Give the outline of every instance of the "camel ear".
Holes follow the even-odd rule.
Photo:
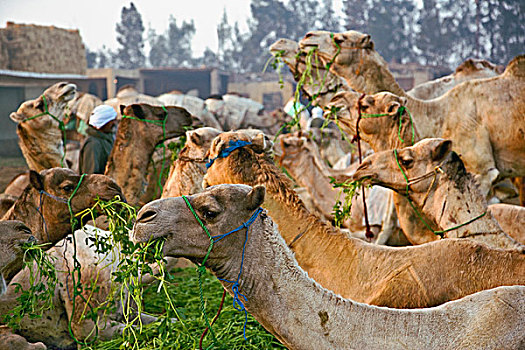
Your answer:
[[[121,104],[120,107],[119,105],[121,115],[124,115],[124,111],[126,107],[126,106]]]
[[[43,177],[37,172],[33,170],[30,170],[30,182],[31,186],[35,188],[36,190],[40,191],[44,190],[44,184]]]
[[[190,134],[189,136],[192,142],[197,145],[200,146],[203,144],[202,136],[195,132],[191,132],[193,133],[188,133]]]
[[[10,118],[16,123],[19,123],[23,121],[24,119],[23,115],[19,114],[15,112],[13,112],[10,114]]]
[[[256,145],[261,151],[265,152],[269,150],[273,147],[273,142],[263,133],[259,133],[252,139],[252,143]]]
[[[144,119],[145,117],[146,116],[142,107],[140,104],[132,104],[131,107],[136,118]]]
[[[261,206],[264,201],[265,195],[265,187],[262,185],[256,185],[247,195],[247,209],[250,210],[254,210],[259,207]]]
[[[451,151],[452,143],[453,142],[449,140],[437,139],[433,142],[432,148],[431,155],[433,161],[439,161],[445,158],[446,155]]]
[[[397,114],[400,107],[401,107],[400,103],[395,101],[392,101],[388,103],[387,108],[387,113],[391,116],[392,116]]]

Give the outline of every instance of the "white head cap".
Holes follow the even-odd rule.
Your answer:
[[[114,108],[108,105],[100,105],[93,109],[89,119],[89,124],[96,128],[100,128],[109,122],[116,119],[117,113]]]

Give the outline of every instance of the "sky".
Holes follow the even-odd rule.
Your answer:
[[[115,50],[117,44],[115,28],[116,23],[120,21],[120,14],[123,6],[129,7],[130,0],[4,0],[0,0],[0,27],[4,27],[7,21],[18,23],[46,25],[53,25],[61,28],[78,29],[85,45],[91,50],[98,50],[104,45],[111,50]],[[247,29],[246,21],[250,14],[250,0],[132,0],[142,16],[146,35],[150,27],[158,33],[163,33],[167,28],[170,14],[176,18],[179,25],[184,20],[194,20],[196,28],[196,33],[193,39],[193,51],[195,56],[200,56],[207,46],[217,51],[217,38],[216,29],[225,8],[231,25],[237,20],[243,31]]]

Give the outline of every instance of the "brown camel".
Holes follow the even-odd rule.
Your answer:
[[[145,104],[133,104],[122,108],[122,114],[136,119],[123,118],[119,124],[114,145],[106,166],[105,175],[112,177],[123,190],[126,198],[130,204],[137,205],[142,201],[148,201],[153,198],[141,198],[147,189],[146,172],[156,146],[167,138],[184,135],[185,129],[198,120],[192,117],[185,109],[178,107],[164,107],[152,106]],[[165,133],[162,124],[165,119]],[[166,168],[170,164],[165,164]]]
[[[202,121],[205,126],[214,128],[219,130],[223,130],[220,124],[215,117],[211,112],[207,110],[206,105],[204,100],[196,96],[186,95],[188,94],[183,94],[179,91],[173,91],[161,95],[156,98],[166,106],[176,106],[181,107],[187,110],[193,115],[198,117]]]
[[[162,198],[194,194],[202,191],[202,180],[206,172],[206,154],[210,147],[212,140],[222,132],[217,129],[206,127],[186,132],[186,141],[185,145],[179,153],[178,157],[172,164],[168,178],[165,183]]]
[[[502,287],[485,291],[433,308],[418,310],[398,310],[374,307],[343,298],[320,286],[300,267],[270,218],[263,212],[259,214],[258,208],[264,201],[264,188],[238,185],[221,185],[189,197],[188,201],[210,231],[219,234],[228,232],[236,227],[241,230],[215,243],[205,264],[221,281],[225,289],[269,331],[290,349],[424,349],[428,348],[451,349],[465,348],[492,349],[518,349],[525,344],[525,286]],[[183,199],[179,197],[157,200],[146,205],[139,211],[132,236],[133,242],[145,242],[165,236],[164,256],[185,257],[201,263],[207,252],[210,241]],[[244,228],[246,221],[250,226]]]
[[[11,220],[0,221],[0,295],[4,294],[6,287],[6,280],[8,281],[22,268],[24,251],[22,249],[22,245],[25,243],[30,243],[36,241],[32,234],[31,230],[23,223],[21,221]]]
[[[64,153],[63,135],[60,129],[58,120],[63,120],[66,112],[65,109],[69,100],[73,99],[76,91],[76,85],[62,82],[53,85],[47,89],[36,99],[26,101],[19,107],[17,111],[10,114],[10,118],[17,123],[17,132],[19,139],[19,144],[27,164],[30,169],[38,171],[54,167],[60,167]],[[53,115],[57,120],[50,116]],[[64,166],[66,166],[64,159]]]
[[[68,208],[67,201],[74,192],[81,178],[70,169],[53,168],[40,172],[30,171],[30,183],[19,198],[3,217],[2,220],[23,220],[32,231],[39,242],[55,244],[71,233],[70,213]],[[118,195],[122,196],[121,190],[113,180],[103,175],[92,174],[84,176],[74,195],[71,199],[71,206],[73,215],[93,206],[97,197],[108,201]]]
[[[105,104],[109,105],[115,109],[117,113],[117,119],[121,120],[122,114],[121,105],[127,106],[133,104],[146,104],[154,106],[162,106],[163,104],[161,101],[154,97],[137,92],[139,91],[132,85],[128,84],[121,87],[118,91],[115,97],[104,101],[104,105]]]
[[[369,35],[353,31],[335,34],[332,38],[329,32],[309,32],[300,42],[301,49],[307,50],[313,47],[317,48],[319,57],[324,63],[329,62],[336,56],[330,68],[333,73],[345,78],[350,86],[357,91],[371,94],[385,90],[407,99],[406,105],[417,122],[420,138],[439,137],[453,140],[455,149],[462,157],[468,170],[475,174],[480,184],[482,193],[488,194],[491,186],[496,180],[507,177],[525,176],[525,139],[522,135],[525,131],[525,55],[515,57],[508,65],[503,74],[493,78],[472,80],[459,85],[440,97],[429,101],[419,100],[408,95],[395,81],[384,60],[374,49]],[[506,122],[501,122],[502,115]],[[340,53],[337,46],[341,48]]]
[[[481,290],[503,285],[525,284],[525,255],[514,251],[495,250],[465,239],[456,240],[448,239],[413,247],[394,248],[369,244],[358,239],[348,238],[338,229],[319,221],[318,217],[309,213],[290,186],[290,181],[274,164],[258,143],[234,150],[228,157],[216,159],[204,178],[203,186],[227,183],[247,184],[251,186],[266,185],[267,194],[264,204],[286,242],[294,251],[300,266],[306,270],[310,276],[326,288],[350,299],[371,304],[400,308],[412,308],[433,306],[468,295]],[[230,132],[219,135],[210,148],[210,158],[216,157],[232,141],[249,138],[245,135]],[[448,276],[442,279],[435,276]]]
[[[394,151],[390,150],[374,153],[366,158],[351,178],[355,180],[362,180],[373,185],[380,185],[391,189],[402,195],[406,195],[423,217],[424,221],[436,231],[443,231],[444,237],[459,238],[468,238],[495,248],[512,249],[524,252],[525,247],[517,242],[503,231],[497,222],[487,210],[487,204],[480,192],[472,176],[467,173],[461,160],[456,153],[451,151],[452,144],[451,140],[435,139],[425,139],[412,146]]]

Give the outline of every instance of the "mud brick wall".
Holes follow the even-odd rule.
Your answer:
[[[46,73],[61,73],[86,74],[87,64],[85,53],[85,48],[78,30],[73,30],[63,29],[52,26],[46,26],[19,24],[8,22],[5,28],[0,28],[0,69]]]

